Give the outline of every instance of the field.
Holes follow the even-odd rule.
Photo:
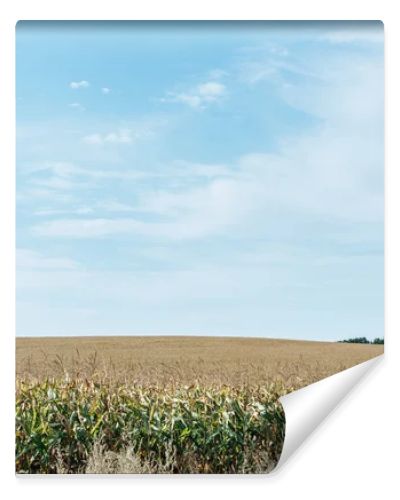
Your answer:
[[[16,338],[16,471],[23,473],[87,473],[106,472],[237,473],[266,472],[273,469],[279,459],[284,439],[284,414],[278,398],[287,393],[383,353],[383,346],[283,340],[205,337],[70,337],[66,338]]]

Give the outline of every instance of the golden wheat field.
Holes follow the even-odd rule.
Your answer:
[[[381,345],[345,344],[341,343],[228,337],[138,337],[108,337],[16,338],[16,367],[17,377],[39,379],[64,376],[109,379],[132,382],[142,385],[189,385],[194,383],[227,385],[235,387],[244,385],[257,386],[273,382],[281,381],[290,388],[299,388],[384,353]]]
[[[71,337],[67,338],[16,338],[16,472],[22,473],[263,473],[271,471],[277,464],[282,450],[285,432],[285,416],[279,400],[280,396],[383,353],[383,346],[263,339],[200,337]]]

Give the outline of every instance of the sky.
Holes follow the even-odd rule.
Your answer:
[[[16,29],[17,191],[16,257],[17,336],[75,335],[217,335],[325,340],[362,336],[383,337],[384,95],[383,25],[379,22],[248,22],[244,23],[144,22],[19,22]]]

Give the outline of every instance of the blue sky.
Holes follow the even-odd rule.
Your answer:
[[[259,336],[333,341],[351,336],[383,337],[383,26],[380,22],[348,23],[67,23],[20,22],[17,26],[17,335],[154,334]]]

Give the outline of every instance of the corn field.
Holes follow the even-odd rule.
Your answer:
[[[206,388],[198,386],[176,388],[132,387],[125,385],[108,386],[88,381],[53,380],[37,382],[17,380],[16,403],[16,472],[21,473],[69,473],[104,472],[104,467],[97,471],[94,461],[95,454],[108,458],[129,453],[134,467],[128,468],[128,472],[206,473],[237,473],[268,472],[277,464],[283,444],[285,423],[283,409],[277,401],[277,388],[242,388],[216,387]]]

